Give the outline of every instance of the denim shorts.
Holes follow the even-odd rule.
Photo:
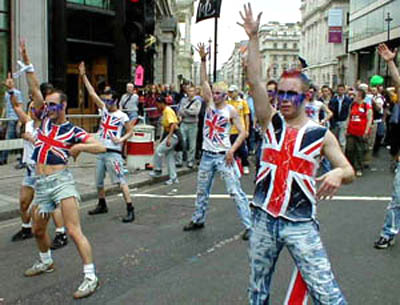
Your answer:
[[[35,189],[36,179],[35,169],[35,165],[33,164],[28,164],[26,168],[25,175],[23,180],[22,185],[25,186]]]
[[[35,188],[35,200],[34,205],[38,206],[39,210],[39,213],[51,213],[56,209],[63,199],[66,199],[71,197],[75,197],[79,203],[80,197],[77,191],[75,186],[75,182],[71,172],[67,169],[63,170],[47,176],[43,175],[37,176]]]
[[[123,185],[127,183],[124,173],[124,167],[123,160],[121,154],[114,152],[106,152],[97,155],[96,174],[96,184],[97,188],[104,188],[104,180],[107,172],[109,174],[112,184],[118,184]]]

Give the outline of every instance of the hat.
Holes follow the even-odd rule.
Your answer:
[[[228,90],[229,92],[233,92],[238,91],[238,87],[235,85],[231,85]]]
[[[305,59],[300,56],[298,56],[298,59],[303,69],[307,68],[308,66],[308,65]]]
[[[384,80],[382,76],[378,75],[374,75],[374,77],[373,75],[370,81],[370,85],[371,87],[375,87],[383,84],[384,82]]]
[[[368,85],[364,83],[360,84],[358,87],[358,89],[361,90],[367,91],[368,89]]]

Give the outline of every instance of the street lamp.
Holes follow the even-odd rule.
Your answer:
[[[387,41],[389,44],[390,39],[391,23],[393,21],[393,17],[392,19],[389,11],[387,14],[387,19],[386,17],[385,22],[387,22]],[[389,68],[387,64],[386,66],[386,86],[388,85],[389,75]]]
[[[211,36],[208,41],[209,45],[208,49],[209,55],[208,54],[209,58],[209,80],[210,84],[212,82],[211,79],[211,47],[212,41]]]

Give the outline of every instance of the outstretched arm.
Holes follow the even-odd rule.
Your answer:
[[[203,97],[207,105],[213,101],[211,88],[208,80],[207,71],[207,60],[208,52],[206,52],[204,43],[199,43],[197,49],[201,59],[201,63],[200,74],[201,82],[203,89]]]
[[[40,84],[38,79],[36,75],[32,70],[33,70],[33,65],[31,71],[26,71],[26,77],[29,88],[32,94],[32,96],[34,103],[34,107],[38,109],[40,109],[44,104],[44,99],[40,90]],[[20,53],[23,61],[26,66],[32,65],[27,51],[26,45],[24,40],[20,40]]]
[[[19,119],[21,122],[21,123],[25,124],[31,120],[31,119],[25,112],[22,107],[22,106],[21,102],[20,104],[15,94],[14,93],[11,97],[11,100],[12,106]]]
[[[400,96],[400,73],[394,62],[395,56],[396,58],[397,49],[396,49],[392,52],[387,46],[386,44],[380,44],[378,47],[378,51],[380,55],[387,63],[395,85],[397,95]]]
[[[86,73],[85,63],[82,61],[79,65],[79,73],[89,94],[89,97],[92,98],[98,107],[98,108],[103,109],[105,106],[104,102],[101,99],[97,94],[95,90],[88,79]]]
[[[248,74],[249,83],[253,90],[253,96],[257,119],[263,128],[266,129],[275,111],[269,101],[265,87],[261,79],[261,63],[259,47],[259,39],[258,32],[262,13],[259,14],[256,20],[254,19],[252,10],[250,4],[244,6],[244,15],[241,11],[240,14],[244,24],[237,23],[243,27],[249,38]]]

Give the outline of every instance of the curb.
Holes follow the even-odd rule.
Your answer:
[[[163,182],[169,179],[169,175],[163,175],[160,177],[154,178],[148,177],[150,178],[139,182],[135,182],[128,185],[130,189],[144,187],[142,186],[147,186],[154,185],[158,183]],[[14,218],[18,218],[20,214],[19,209],[15,209],[7,211],[0,212],[0,222],[2,221],[9,220]],[[81,202],[88,201],[97,198],[97,192],[88,192],[90,193],[81,194]],[[121,192],[119,186],[112,186],[106,189],[106,195],[113,195],[117,194]],[[184,176],[197,171],[196,169],[188,169],[184,168],[186,169],[177,170],[177,174],[180,178],[180,176]]]

